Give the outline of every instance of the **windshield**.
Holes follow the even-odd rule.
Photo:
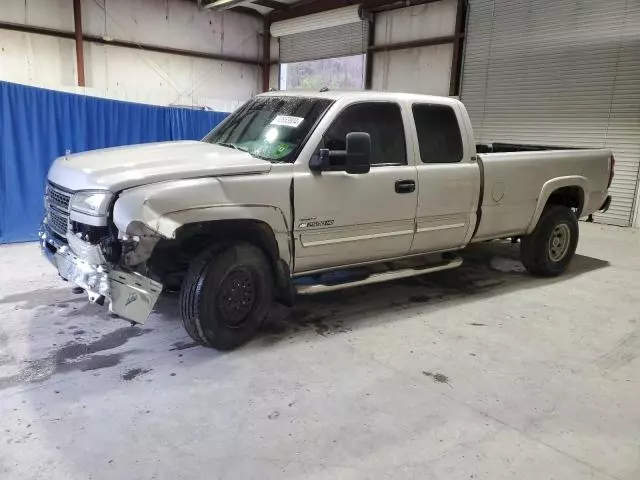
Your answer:
[[[297,97],[256,97],[232,114],[222,123],[205,137],[203,141],[247,152],[256,157],[274,162],[293,162],[299,148],[316,123],[332,102],[325,99],[321,99]]]

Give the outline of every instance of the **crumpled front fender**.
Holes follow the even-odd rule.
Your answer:
[[[272,230],[277,240],[280,257],[289,261],[289,227],[285,211],[277,205],[267,205],[252,201],[262,197],[259,185],[251,186],[246,176],[242,185],[244,191],[238,195],[238,189],[226,183],[220,178],[210,178],[161,183],[136,188],[123,192],[114,205],[114,223],[120,231],[132,236],[155,236],[159,238],[174,239],[179,228],[192,223],[231,220],[251,220],[266,223]],[[279,189],[276,200],[287,205],[289,201],[287,186]],[[265,198],[273,198],[273,195],[265,195]],[[264,175],[255,178],[264,180]]]

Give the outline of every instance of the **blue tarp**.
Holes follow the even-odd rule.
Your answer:
[[[74,153],[108,147],[159,141],[199,139],[226,117],[227,113],[179,108],[169,108],[109,100],[30,87],[0,81],[0,243],[5,243],[36,240],[38,227],[44,212],[43,195],[47,172],[52,162],[68,150]]]

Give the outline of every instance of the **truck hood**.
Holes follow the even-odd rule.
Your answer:
[[[164,181],[203,177],[266,173],[272,168],[270,162],[254,158],[248,153],[217,145],[194,141],[179,141],[111,148],[70,155],[58,158],[50,168],[48,177],[49,181],[70,190],[108,190],[114,192],[137,186]]]

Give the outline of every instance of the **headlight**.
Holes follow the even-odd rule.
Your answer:
[[[87,191],[85,192],[79,192],[74,195],[71,200],[70,206],[72,210],[90,215],[98,216],[102,216],[106,215],[113,196],[110,192],[97,192]]]

